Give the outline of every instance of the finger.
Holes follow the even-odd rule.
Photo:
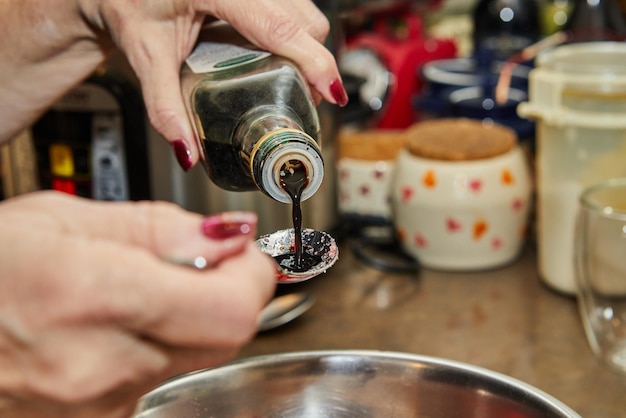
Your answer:
[[[104,418],[130,417],[137,408],[137,401],[140,397],[161,384],[168,379],[186,373],[220,365],[234,358],[238,350],[205,350],[168,348],[161,347],[159,348],[168,358],[169,366],[157,374],[143,375],[141,381],[134,383],[128,383],[117,385],[113,390],[99,394],[95,398],[82,401],[62,402],[48,398],[34,397],[23,397],[11,405],[11,411],[16,416],[33,417],[52,416],[56,417],[91,418],[95,417]],[[107,371],[123,369],[126,360],[120,357],[114,368],[108,367]],[[101,360],[93,363],[100,364],[106,364]]]
[[[347,94],[343,85],[336,62],[331,52],[302,27],[301,22],[284,10],[284,3],[279,4],[272,0],[260,0],[255,3],[255,13],[248,13],[249,2],[241,0],[228,0],[230,7],[217,11],[219,17],[227,21],[245,37],[258,46],[275,54],[289,58],[299,65],[308,81],[326,100],[344,106],[347,102]],[[211,9],[207,8],[205,12],[210,13]]]
[[[238,347],[230,347],[218,349],[208,349],[186,348],[160,346],[160,350],[166,354],[169,360],[169,366],[157,377],[158,381],[163,381],[172,377],[186,373],[218,366],[234,359],[239,351]]]
[[[184,25],[174,31],[165,30],[160,24],[146,24],[144,30],[131,33],[150,33],[151,36],[138,39],[129,36],[120,42],[140,82],[148,116],[151,124],[171,145],[181,168],[187,171],[197,163],[201,152],[198,145],[197,135],[190,121],[185,104],[185,99],[181,91],[180,76],[181,65],[190,52],[203,22],[203,17],[198,15],[189,26]]]
[[[324,43],[330,31],[330,25],[328,20],[318,7],[311,0],[292,0],[290,3],[291,8],[288,13],[297,21],[300,22],[301,27],[316,40],[321,43]],[[278,0],[279,6],[283,8],[286,7],[284,1]]]
[[[141,84],[147,112],[151,124],[165,139],[169,143],[180,166],[186,172],[195,165],[201,156],[197,140],[185,107],[180,85],[180,63],[173,58],[165,56],[148,70],[139,67],[136,71]]]
[[[102,417],[102,411],[118,411],[125,405],[129,404],[133,406],[126,414],[119,413],[114,417],[130,417],[137,406],[137,399],[164,382],[169,379],[187,373],[221,365],[234,358],[237,353],[236,349],[215,350],[207,349],[190,349],[170,347],[160,347],[158,348],[168,356],[169,366],[158,375],[148,376],[140,383],[120,386],[113,391],[86,405],[89,409],[85,410],[84,418]]]
[[[246,244],[253,240],[256,235],[257,215],[251,212],[226,212],[203,218],[198,214],[187,212],[174,204],[162,202],[108,203],[83,202],[91,206],[90,213],[106,221],[94,227],[85,218],[73,225],[77,233],[84,232],[92,238],[105,239],[144,248],[163,260],[184,264],[200,256],[210,266],[243,250]]]
[[[166,341],[174,341],[179,345],[225,347],[240,346],[248,342],[257,332],[258,315],[271,298],[275,289],[275,266],[271,259],[262,253],[251,242],[241,254],[224,260],[216,267],[205,272],[194,272],[192,281],[186,289],[182,289],[179,283],[175,284],[170,279],[163,285],[164,291],[170,286],[169,309],[167,303],[164,304],[165,295],[152,299],[150,303],[163,307],[161,313],[166,315],[147,315],[143,310],[141,313],[147,321],[141,325],[151,335]],[[182,309],[179,305],[181,300],[188,301]],[[177,315],[170,314],[177,308]]]
[[[140,248],[126,248],[122,251],[115,243],[99,241],[91,242],[89,247],[77,241],[70,246],[68,241],[67,248],[55,255],[57,262],[69,266],[60,274],[66,282],[68,276],[80,284],[57,296],[57,304],[69,307],[81,300],[89,300],[89,306],[79,305],[85,317],[118,324],[131,331],[168,345],[188,347],[236,347],[248,342],[257,331],[257,316],[273,295],[275,284],[275,264],[251,242],[239,253],[223,260],[214,268],[202,271],[179,267],[163,262]],[[63,318],[55,319],[55,315],[63,315],[65,312],[52,312],[43,320],[61,322]]]
[[[23,350],[22,373],[28,393],[20,395],[42,397],[62,402],[76,403],[91,399],[109,391],[120,385],[139,382],[147,377],[159,375],[171,365],[169,355],[156,346],[139,340],[136,335],[125,331],[115,324],[111,324],[95,326],[91,324],[84,325],[74,324],[76,326],[43,330],[36,336],[36,344],[32,344],[28,350]],[[110,365],[117,365],[113,370]]]
[[[41,207],[47,207],[47,224],[36,226],[42,229],[53,227],[59,229],[61,233],[115,242],[145,249],[161,259],[183,262],[201,256],[211,265],[242,250],[245,245],[256,235],[257,215],[250,212],[228,212],[205,218],[198,214],[185,211],[174,204],[163,202],[99,202],[73,197],[62,193],[50,192],[40,192],[19,197],[7,203],[4,209],[9,209],[11,205],[20,205],[19,211],[13,211],[12,216],[23,218],[14,220],[15,225],[21,222],[33,224],[34,220],[41,219]]]

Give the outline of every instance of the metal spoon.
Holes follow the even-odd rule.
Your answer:
[[[339,255],[338,247],[333,237],[327,233],[308,228],[302,230],[302,240],[304,252],[314,256],[319,257],[320,261],[308,270],[301,272],[292,271],[277,263],[277,278],[279,283],[298,283],[313,278],[326,271],[335,264]],[[259,249],[274,258],[293,252],[294,241],[294,228],[281,230],[259,237],[256,242]]]
[[[276,275],[278,283],[298,283],[317,276],[333,266],[338,259],[339,251],[335,240],[328,233],[307,228],[302,230],[303,245],[305,252],[319,257],[321,261],[306,271],[300,272],[294,272],[276,263],[277,270]],[[256,240],[256,244],[259,249],[273,258],[292,252],[294,243],[294,228],[274,232],[260,237]],[[170,263],[189,267],[200,270],[207,269],[212,267],[204,257],[200,256],[191,259],[171,258],[166,260]]]
[[[294,293],[275,297],[261,312],[258,319],[258,331],[266,331],[281,326],[295,319],[310,309],[313,305],[315,301],[314,296],[308,293]]]

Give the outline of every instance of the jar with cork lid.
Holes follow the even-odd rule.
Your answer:
[[[426,268],[454,271],[467,271],[489,269],[504,265],[514,260],[521,250],[526,234],[532,187],[527,159],[519,145],[514,131],[498,124],[461,118],[446,118],[420,122],[409,128],[404,149],[398,155],[392,193],[395,228],[405,251],[417,259]]]

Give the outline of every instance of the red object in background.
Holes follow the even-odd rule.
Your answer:
[[[358,49],[367,49],[373,52],[387,69],[391,76],[387,94],[383,106],[376,122],[376,129],[400,129],[408,127],[417,120],[415,108],[413,102],[415,95],[419,93],[423,87],[423,81],[419,74],[420,67],[429,61],[456,57],[457,49],[455,42],[450,39],[437,39],[426,36],[423,31],[421,18],[413,12],[402,12],[401,14],[381,15],[375,22],[373,31],[359,34],[348,40],[347,51]]]
[[[54,178],[52,181],[52,189],[73,195],[77,195],[76,184],[73,180],[66,179]]]

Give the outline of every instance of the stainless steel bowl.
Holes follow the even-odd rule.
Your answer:
[[[218,368],[189,374],[170,381],[143,397],[136,412],[136,418],[183,417],[236,417],[277,417],[318,418],[353,417],[488,418],[581,417],[564,404],[540,390],[507,376],[466,364],[431,357],[389,352],[351,350],[347,351],[313,351],[264,356],[240,360]]]

